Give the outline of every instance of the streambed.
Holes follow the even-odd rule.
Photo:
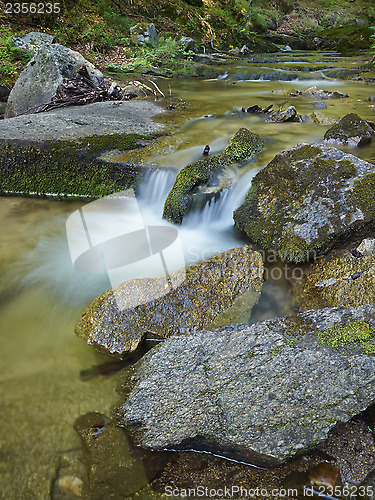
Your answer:
[[[51,485],[67,451],[80,450],[80,440],[73,428],[74,420],[85,412],[96,411],[108,414],[117,397],[115,391],[118,376],[97,376],[84,381],[80,377],[80,371],[108,360],[78,340],[73,333],[74,327],[86,305],[109,286],[106,276],[84,275],[73,270],[65,233],[65,224],[68,216],[87,202],[80,200],[64,201],[3,196],[0,200],[1,235],[0,329],[2,338],[0,371],[2,402],[2,419],[0,475],[4,499],[51,498]],[[319,143],[328,127],[311,122],[274,124],[265,123],[265,116],[233,111],[256,104],[264,108],[273,103],[274,109],[293,104],[300,115],[314,112],[314,103],[301,97],[289,98],[286,93],[292,89],[302,90],[310,87],[347,93],[349,98],[325,101],[327,108],[318,110],[335,119],[354,111],[364,119],[373,120],[374,106],[369,97],[375,95],[375,86],[361,81],[349,82],[332,77],[335,73],[360,65],[358,58],[341,58],[332,53],[312,54],[302,52],[293,54],[267,55],[234,63],[223,70],[225,78],[204,81],[196,80],[157,81],[167,95],[170,84],[173,96],[188,103],[177,108],[166,117],[172,134],[157,140],[152,147],[111,157],[117,161],[134,161],[160,168],[147,176],[138,194],[143,216],[149,223],[159,221],[164,201],[178,171],[200,157],[206,144],[210,145],[212,155],[221,152],[238,129],[244,126],[268,139],[261,154],[238,172],[238,183],[227,195],[198,214],[191,214],[180,229],[187,263],[199,261],[221,251],[246,243],[243,236],[233,231],[232,211],[242,203],[253,176],[280,151],[301,142]],[[250,322],[290,313],[289,282],[285,270],[280,274],[271,272],[273,268],[284,269],[282,262],[268,262],[268,277],[258,304],[253,310]],[[365,160],[375,162],[375,143],[364,147],[347,150]],[[137,498],[148,498],[152,493],[143,489]],[[53,498],[63,498],[56,490]],[[163,461],[155,455],[155,462]]]

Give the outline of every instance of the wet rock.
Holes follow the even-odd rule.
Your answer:
[[[363,306],[358,308],[326,309],[286,318],[279,318],[252,325],[235,325],[169,339],[149,352],[136,366],[130,383],[132,389],[128,398],[118,409],[118,421],[129,428],[139,444],[146,448],[158,449],[169,448],[205,450],[220,452],[229,457],[246,460],[261,465],[276,465],[326,439],[336,423],[348,421],[352,415],[366,409],[375,400],[375,358],[362,354],[358,336],[352,340],[351,350],[329,347],[321,341],[345,324],[348,328],[355,321],[367,321],[372,329],[375,325],[375,306]]]
[[[179,41],[178,43],[183,50],[187,52],[188,51],[198,52],[197,45],[196,47],[196,42],[193,38],[187,37],[182,37]]]
[[[193,61],[198,63],[211,64],[214,62],[214,58],[212,55],[203,53],[201,54],[197,54],[194,56],[193,57]]]
[[[267,123],[274,123],[291,122],[289,121],[295,122],[299,122],[302,120],[301,119],[298,115],[295,107],[294,106],[290,106],[284,111],[280,111],[273,114],[268,118],[266,120]]]
[[[356,249],[361,255],[366,256],[375,255],[375,239],[371,238],[365,238]]]
[[[335,119],[325,115],[323,113],[316,111],[312,113],[311,114],[311,118],[313,122],[324,125],[331,125],[337,123],[337,119],[336,121]]]
[[[314,103],[314,107],[320,109],[326,109],[327,107],[327,105],[322,101],[318,101],[320,102]]]
[[[366,256],[368,257],[327,260],[329,261],[322,260],[311,266],[308,276],[304,277],[296,286],[295,297],[295,301],[301,311],[307,311],[311,309],[315,309],[327,307],[350,306],[375,303],[375,256]]]
[[[9,96],[5,116],[9,118],[28,112],[34,108],[51,101],[64,78],[71,79],[84,65],[86,72],[87,78],[94,88],[101,85],[104,80],[102,73],[98,70],[79,53],[58,44],[48,44],[42,46],[19,76]]]
[[[27,34],[20,37],[13,37],[13,44],[17,47],[32,53],[36,53],[42,46],[48,44],[52,44],[54,40],[54,36],[46,33],[35,32],[31,32]]]
[[[335,465],[325,462],[321,462],[309,471],[309,478],[310,484],[316,487],[331,488],[335,488],[335,486],[342,486],[342,483],[340,475],[340,469]]]
[[[55,480],[52,487],[52,493],[51,497],[55,500],[74,500],[83,496],[83,491],[88,489],[88,480],[83,455],[81,450],[77,449],[62,454]]]
[[[156,47],[159,42],[159,37],[154,24],[152,23],[139,23],[134,26],[130,28],[131,41],[137,45],[148,45],[152,47]]]
[[[289,93],[291,97],[300,96],[306,97],[307,99],[316,100],[320,101],[330,99],[337,99],[348,98],[349,96],[348,94],[336,91],[333,92],[319,89],[316,87],[311,87],[303,91],[297,90],[293,90]]]
[[[261,255],[247,247],[241,247],[221,253],[200,263],[186,268],[186,279],[168,293],[161,296],[159,288],[165,289],[165,278],[159,278],[128,281],[117,288],[107,292],[95,299],[85,312],[76,328],[76,334],[97,349],[113,355],[121,356],[136,349],[146,335],[153,338],[163,339],[176,335],[188,334],[204,328],[214,322],[218,324],[221,314],[233,306],[236,299],[246,292],[254,292],[249,298],[250,304],[254,304],[260,292],[263,270]],[[160,298],[123,310],[121,305],[129,295],[134,298],[135,294],[152,296]],[[170,279],[173,284],[180,276],[171,274]]]
[[[233,164],[248,161],[256,154],[260,152],[263,146],[263,139],[254,133],[244,128],[238,131],[232,138],[228,146],[221,155],[209,157],[205,157],[189,165],[180,171],[172,188],[165,202],[163,214],[164,218],[175,223],[181,223],[184,217],[193,209],[203,209],[207,202],[220,195],[221,191],[230,187],[237,178],[236,172],[233,168]]]
[[[346,238],[354,237],[356,233],[362,231],[363,236],[372,234],[372,225],[375,221],[375,208],[373,194],[375,179],[375,165],[331,147],[322,144],[314,145],[300,144],[275,156],[271,162],[253,178],[251,187],[242,206],[234,212],[234,220],[237,227],[246,232],[249,237],[264,248],[275,252],[279,255],[295,262],[305,261],[319,253],[323,253]]]
[[[84,498],[89,498],[95,500],[109,499],[120,500],[135,493],[147,485],[148,481],[141,462],[133,459],[130,454],[126,436],[122,429],[118,427],[106,416],[97,412],[92,412],[81,416],[74,422],[74,427],[81,439],[82,447],[87,466],[88,486],[88,491],[84,491]]]
[[[364,144],[368,144],[374,138],[374,128],[366,121],[362,119],[357,115],[353,113],[350,113],[342,118],[339,122],[327,131],[324,136],[324,141],[328,143],[341,145],[343,144],[353,146],[360,146]]]

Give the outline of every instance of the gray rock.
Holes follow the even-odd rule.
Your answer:
[[[178,42],[182,49],[187,52],[187,51],[191,51],[196,52],[198,51],[196,44],[196,42],[193,38],[187,37],[182,37]]]
[[[290,106],[284,111],[280,111],[272,114],[269,118],[265,120],[267,124],[268,123],[280,123],[290,121],[296,122],[300,122],[301,120],[299,116],[298,117],[296,109],[294,106]]]
[[[312,264],[306,272],[308,276],[304,276],[299,282],[294,284],[295,290],[294,305],[298,305],[299,311],[305,311],[327,307],[341,307],[356,306],[375,303],[375,256],[371,255],[364,255],[360,258],[355,258],[350,254],[344,258],[340,258],[334,259],[330,256],[318,260],[318,262]],[[368,245],[361,245],[362,250]]]
[[[198,63],[211,64],[214,62],[214,58],[212,55],[208,54],[197,54],[193,57],[193,61]]]
[[[324,125],[332,125],[337,123],[337,120],[324,114],[318,111],[314,111],[316,112],[311,113],[311,117],[313,122]]]
[[[138,23],[138,24],[130,28],[131,41],[137,45],[148,45],[152,47],[156,47],[159,42],[159,37],[154,24],[152,23]]]
[[[30,142],[42,142],[50,140],[73,140],[85,137],[118,134],[151,134],[161,131],[164,126],[152,120],[152,116],[158,113],[162,113],[163,109],[149,101],[125,101],[119,106],[109,101],[89,104],[84,106],[74,106],[54,110],[47,113],[40,113],[33,115],[24,115],[0,121],[0,141],[18,140]]]
[[[319,101],[319,102],[313,104],[314,108],[323,109],[327,108],[327,106],[323,101]]]
[[[375,171],[375,165],[331,147],[322,144],[314,145],[300,144],[275,156],[271,162],[253,178],[251,187],[242,206],[234,212],[235,224],[253,240],[266,249],[274,251],[279,255],[296,262],[307,260],[319,253],[325,252],[341,241],[355,236],[356,232],[363,231],[363,236],[371,235],[371,225],[375,219],[375,201],[373,195]]]
[[[221,253],[200,263],[186,268],[186,277],[180,284],[164,296],[159,293],[160,286],[165,289],[165,278],[146,279],[129,281],[95,299],[85,312],[76,328],[76,334],[98,350],[114,355],[122,356],[127,352],[133,352],[147,335],[154,338],[163,339],[176,335],[187,334],[203,329],[215,321],[216,326],[221,314],[233,306],[234,301],[246,292],[253,291],[252,301],[253,305],[258,297],[262,283],[263,265],[260,254],[252,251],[249,247],[241,247]],[[160,297],[124,310],[120,305],[129,298],[136,295]],[[170,279],[173,284],[180,276],[172,274]]]
[[[375,305],[356,308],[326,309],[284,318],[278,318],[251,325],[232,325],[222,328],[169,339],[149,352],[134,368],[129,397],[118,410],[118,422],[130,429],[138,443],[145,448],[160,449],[170,448],[207,450],[225,454],[231,458],[240,459],[267,466],[279,464],[295,454],[308,450],[325,440],[338,422],[346,422],[355,414],[365,410],[375,399],[375,358],[363,354],[357,337],[350,346],[335,349],[323,344],[327,334],[333,336],[336,329],[355,327],[359,322],[366,322],[370,329],[375,327]]]
[[[370,256],[375,255],[375,239],[371,238],[366,238],[368,239],[364,239],[356,249],[359,252],[364,256]]]
[[[333,92],[320,89],[314,86],[307,89],[303,91],[297,90],[292,90],[289,94],[293,97],[298,96],[302,96],[307,98],[311,100],[316,100],[320,101],[330,99],[337,99],[346,98],[350,96],[348,94],[336,91]]]
[[[28,51],[32,53],[36,53],[42,46],[48,44],[52,44],[54,40],[54,36],[46,33],[35,32],[31,32],[21,37],[13,37],[13,44],[17,47]]]
[[[374,128],[365,120],[364,120],[354,113],[350,113],[342,118],[339,122],[327,131],[324,136],[324,141],[331,144],[358,146],[370,143],[374,136]]]
[[[55,94],[58,87],[65,78],[70,79],[83,67],[85,68],[87,77],[94,87],[101,85],[104,81],[102,73],[98,70],[79,53],[58,44],[48,44],[42,46],[20,75],[9,96],[7,105],[6,114],[7,118],[16,116],[25,113],[42,104],[50,102]]]

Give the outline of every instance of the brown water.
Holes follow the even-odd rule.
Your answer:
[[[84,201],[63,201],[0,197],[0,218],[2,230],[0,234],[0,329],[2,340],[0,355],[0,372],[2,413],[0,443],[0,496],[5,499],[51,498],[50,491],[62,453],[79,447],[80,443],[72,425],[77,416],[89,411],[109,412],[116,400],[115,389],[116,377],[96,377],[88,381],[80,380],[80,371],[102,362],[104,358],[74,336],[74,326],[87,303],[109,286],[104,278],[79,274],[72,268],[65,235],[65,222],[69,214],[83,205]],[[367,120],[374,119],[374,105],[367,99],[375,93],[375,87],[361,82],[345,82],[329,78],[330,69],[321,71],[321,67],[352,67],[358,64],[358,59],[334,58],[332,54],[310,55],[302,53],[292,55],[264,56],[261,62],[236,64],[227,68],[229,75],[245,71],[251,76],[262,71],[294,71],[299,81],[230,81],[228,76],[225,80],[206,81],[190,80],[158,81],[158,85],[166,92],[170,83],[173,96],[189,103],[185,108],[178,108],[167,118],[172,134],[157,141],[153,148],[121,156],[125,161],[135,157],[138,161],[171,169],[174,174],[161,182],[162,189],[151,185],[150,208],[153,212],[162,208],[162,197],[178,169],[199,158],[205,145],[210,144],[212,153],[218,153],[227,145],[231,136],[241,127],[246,127],[268,139],[263,152],[242,171],[235,200],[240,203],[248,188],[252,174],[269,162],[277,152],[301,142],[319,143],[328,127],[311,123],[266,124],[263,116],[239,113],[232,110],[257,104],[262,107],[294,104],[301,115],[314,111],[312,103],[300,98],[287,99],[286,92],[294,88],[303,89],[315,85],[320,88],[345,92],[350,95],[348,99],[327,101],[327,109],[318,110],[334,119],[354,111]],[[229,217],[218,211],[206,213],[204,225],[201,216],[193,218],[183,230],[187,240],[191,242],[189,261],[194,261],[243,242],[232,230]],[[249,321],[277,315],[288,309],[288,281],[284,276],[279,280],[270,280],[266,283],[260,304]],[[375,144],[358,149],[347,150],[366,160],[375,162]],[[314,65],[316,71],[299,71],[305,66]],[[137,498],[148,498],[149,494],[143,491]],[[151,177],[150,183],[156,183],[156,177]]]

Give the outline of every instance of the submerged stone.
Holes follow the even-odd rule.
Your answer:
[[[328,130],[327,131],[324,136],[324,141],[331,144],[358,146],[369,143],[373,139],[375,131],[373,127],[367,121],[362,119],[357,114],[351,113],[342,118],[339,122]]]
[[[343,324],[366,321],[375,336],[375,307],[371,305],[357,308],[325,309],[283,318],[278,318],[251,325],[234,325],[170,339],[153,349],[135,366],[130,380],[131,390],[128,399],[118,408],[118,422],[128,427],[139,444],[145,448],[160,449],[168,448],[206,450],[223,454],[231,458],[246,460],[256,464],[270,466],[280,464],[297,453],[309,450],[326,439],[338,422],[345,422],[371,405],[375,398],[375,358],[364,354],[358,338],[353,337],[349,346],[333,348],[319,341],[319,336]]]
[[[345,238],[349,238],[361,231],[365,235],[372,232],[372,224],[375,220],[375,200],[373,194],[375,186],[375,165],[331,147],[322,144],[314,145],[300,144],[275,156],[271,162],[253,178],[251,187],[242,206],[233,213],[236,226],[242,230],[253,240],[268,250],[274,251],[280,256],[295,262],[305,261],[319,253],[324,253]]]
[[[122,356],[128,352],[134,351],[146,336],[158,339],[163,339],[176,335],[188,334],[202,329],[213,323],[223,325],[226,319],[231,317],[230,312],[220,323],[220,316],[234,305],[235,300],[246,292],[252,292],[251,296],[247,295],[248,304],[253,305],[259,296],[262,281],[263,267],[261,255],[246,246],[226,251],[202,262],[186,267],[186,278],[175,288],[163,295],[159,291],[165,289],[166,283],[165,278],[144,279],[128,281],[117,288],[106,292],[94,300],[83,315],[76,328],[77,335],[85,339],[87,343],[99,350],[112,355]],[[123,310],[122,305],[128,298],[137,296],[160,297]],[[178,273],[170,276],[170,282],[174,284]]]
[[[164,218],[175,223],[181,223],[184,217],[193,209],[203,209],[206,203],[212,199],[220,195],[221,191],[230,187],[237,177],[233,164],[240,162],[248,161],[256,154],[260,152],[263,146],[263,139],[256,134],[244,128],[242,128],[233,136],[223,154],[210,157],[205,157],[187,166],[180,171],[172,188],[165,202],[163,214]]]
[[[135,494],[149,482],[141,462],[132,458],[124,431],[103,414],[96,412],[90,412],[76,419],[74,427],[81,439],[82,447],[87,469],[88,482],[83,489],[83,498],[100,499],[110,498],[116,500],[120,500]]]

